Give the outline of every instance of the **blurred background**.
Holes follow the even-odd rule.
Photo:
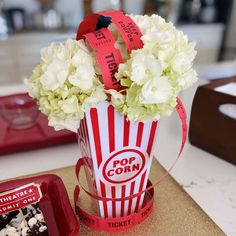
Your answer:
[[[120,9],[129,14],[158,14],[175,24],[177,28],[185,32],[191,40],[196,41],[197,57],[194,65],[200,79],[189,89],[180,94],[187,110],[188,122],[191,118],[190,127],[191,143],[201,149],[192,146],[187,143],[185,151],[171,174],[211,218],[230,236],[236,236],[236,175],[235,166],[214,157],[216,155],[227,161],[231,158],[231,163],[236,163],[235,141],[236,137],[236,86],[227,87],[227,95],[218,93],[212,90],[220,85],[233,82],[230,80],[220,81],[214,79],[224,78],[235,75],[234,82],[236,82],[236,0],[0,0],[0,96],[25,92],[25,88],[22,83],[24,78],[30,76],[32,70],[40,59],[40,49],[54,41],[63,41],[70,37],[75,38],[77,28],[82,19],[89,13],[109,9]],[[0,179],[6,178],[72,165],[77,159],[77,152],[77,146],[60,147],[55,155],[55,149],[47,149],[41,152],[31,152],[1,157]],[[5,99],[17,112],[8,116],[21,121],[34,120],[36,125],[29,129],[22,129],[22,133],[10,128],[1,118],[3,117],[0,110],[0,156],[1,154],[1,147],[5,147],[6,152],[14,152],[19,147],[24,150],[32,148],[31,141],[39,146],[43,141],[43,146],[49,142],[47,121],[41,125],[41,121],[30,114],[37,114],[32,112],[22,118],[15,107],[25,105],[24,100],[17,100],[16,106],[12,106],[12,100]],[[177,152],[180,139],[180,129],[176,120],[178,115],[174,114],[175,120],[171,117],[161,121],[158,137],[158,158],[161,164],[167,169],[171,166]],[[208,88],[201,87],[197,94],[194,107],[194,113],[190,113],[195,92],[198,87],[209,82]],[[60,140],[66,140],[59,135]],[[69,152],[71,158],[66,158]],[[0,106],[4,100],[0,100]],[[53,137],[57,135],[52,132]],[[20,141],[26,144],[22,145]],[[53,145],[58,142],[52,142]],[[204,152],[200,149],[208,151]]]
[[[22,80],[26,75],[27,77],[34,66],[39,60],[39,52],[40,48],[47,45],[52,41],[60,41],[70,37],[74,37],[77,27],[84,16],[94,11],[99,11],[107,9],[120,9],[129,14],[151,14],[156,13],[162,16],[168,21],[172,21],[176,26],[187,34],[191,40],[195,40],[197,44],[198,55],[196,61],[196,65],[205,65],[220,61],[230,60],[234,60],[236,53],[236,0],[69,0],[0,0],[0,83],[14,83]]]

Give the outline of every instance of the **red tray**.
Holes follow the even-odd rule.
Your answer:
[[[43,212],[46,223],[48,227],[49,235],[52,236],[78,236],[79,227],[77,219],[74,213],[70,204],[68,196],[64,185],[61,179],[56,175],[49,174],[51,175],[44,175],[28,178],[10,181],[0,184],[0,192],[4,192],[33,182],[41,185],[41,190],[43,196],[39,203],[40,208]]]
[[[0,115],[0,155],[7,154],[24,151],[51,146],[69,143],[77,141],[76,134],[72,132],[64,130],[60,131],[56,131],[51,127],[48,126],[48,121],[46,116],[40,113],[34,126],[30,128],[21,130],[12,129],[8,125]],[[1,96],[0,101],[1,103]],[[27,96],[29,95],[24,95]]]

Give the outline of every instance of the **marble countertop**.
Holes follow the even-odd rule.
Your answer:
[[[171,174],[174,178],[183,188],[209,216],[228,236],[236,236],[236,166],[233,165],[191,145],[188,141],[183,153],[176,165]],[[0,180],[11,178],[18,176],[54,169],[75,164],[78,158],[79,150],[76,143],[67,145],[54,147],[39,150],[7,155],[0,157]],[[167,169],[175,159],[181,140],[181,135],[180,124],[175,113],[172,116],[160,122],[159,135],[158,133],[156,156],[160,163]],[[201,80],[195,86],[190,89],[183,92],[180,97],[186,106],[187,112],[189,117],[191,109],[192,100],[197,86],[207,81]],[[0,95],[12,93],[25,90],[24,85],[8,85],[0,86]]]
[[[171,173],[172,176],[220,228],[229,236],[236,236],[236,166],[225,161],[194,146],[187,142],[181,157],[178,161],[175,167]],[[176,156],[180,143],[181,136],[180,125],[178,123],[176,113],[173,116],[162,121],[160,126],[158,143],[157,154],[158,159],[163,166],[168,169]],[[188,90],[184,91],[180,96],[186,107],[189,120],[192,102],[197,86],[208,82],[200,79],[197,84]],[[207,73],[207,67],[202,67],[198,69],[201,79],[205,73]],[[220,68],[217,64],[214,68],[211,64],[209,68],[210,70]],[[228,74],[234,74],[233,70],[229,70]],[[229,62],[227,65],[229,69]]]

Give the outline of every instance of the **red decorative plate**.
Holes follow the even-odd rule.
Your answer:
[[[78,236],[79,227],[77,219],[74,213],[70,204],[68,196],[64,185],[61,179],[56,175],[49,174],[51,175],[44,175],[28,178],[10,181],[0,184],[0,192],[8,191],[30,183],[36,183],[41,185],[41,190],[43,196],[39,203],[39,207],[43,213],[46,223],[48,227],[48,231],[50,236]]]
[[[77,141],[76,134],[72,132],[64,130],[60,131],[56,131],[51,127],[48,126],[48,121],[46,116],[40,113],[36,120],[36,124],[30,128],[24,129],[14,129],[9,127],[8,123],[4,120],[2,116],[0,116],[0,155],[24,151],[51,146],[69,143]],[[0,105],[7,99],[11,99],[18,95],[12,95],[10,96],[0,97]],[[26,94],[21,94],[21,96],[30,97]]]

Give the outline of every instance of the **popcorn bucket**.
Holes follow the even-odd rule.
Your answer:
[[[107,102],[102,102],[95,108],[87,108],[85,116],[80,125],[78,132],[78,139],[82,157],[83,157],[86,175],[89,187],[91,192],[100,196],[107,198],[124,198],[138,193],[146,189],[149,174],[153,155],[153,146],[156,137],[158,125],[157,121],[140,122],[134,123],[127,120],[126,118],[115,111],[114,107]],[[101,218],[114,217],[123,217],[139,211],[143,206],[145,192],[140,195],[125,201],[99,201],[99,210]]]
[[[126,117],[115,111],[115,108],[107,101],[99,103],[96,107],[86,107],[85,116],[81,122],[78,131],[78,140],[81,152],[81,157],[76,166],[76,174],[79,181],[80,166],[84,166],[88,184],[90,190],[86,190],[80,183],[74,190],[75,208],[80,220],[88,226],[94,229],[110,231],[114,232],[130,228],[146,219],[150,213],[153,205],[153,201],[154,187],[158,185],[169,173],[172,169],[180,156],[186,141],[187,134],[186,113],[183,105],[177,96],[176,101],[177,103],[176,110],[182,123],[182,141],[179,153],[173,164],[161,178],[152,185],[148,178],[152,162],[154,145],[158,127],[158,121],[154,120],[149,120],[145,122],[139,122],[135,123],[130,121]],[[122,12],[112,10],[93,14],[86,17],[79,26],[77,34],[77,39],[84,39],[97,54],[96,58],[102,77],[105,89],[120,91],[124,88],[115,77],[119,64],[124,63],[119,49],[115,47],[115,40],[112,34],[109,30],[106,25],[99,28],[102,24],[104,19],[109,19],[117,28],[123,38],[129,53],[133,50],[139,49],[143,47],[143,43],[141,39],[142,35],[141,31],[131,18],[126,16]],[[78,204],[79,200],[80,186],[90,196],[97,201],[97,207],[100,217],[91,214],[83,210]],[[146,196],[145,193],[149,194],[149,200]]]

